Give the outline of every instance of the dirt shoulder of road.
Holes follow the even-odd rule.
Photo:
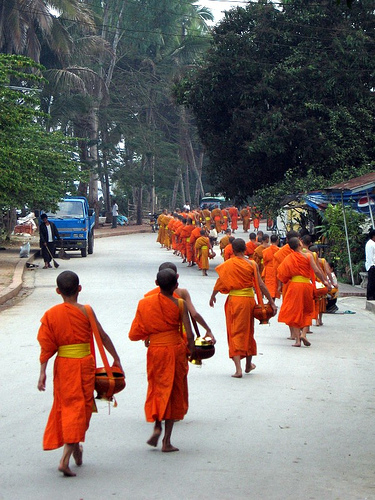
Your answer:
[[[22,287],[22,277],[23,271],[26,266],[27,262],[31,262],[39,251],[39,234],[30,235],[25,233],[25,234],[12,235],[10,241],[0,242],[0,304],[1,302],[1,297],[7,294],[14,295],[13,291],[17,289],[19,284],[13,282],[21,280]],[[147,232],[151,232],[151,228],[148,224],[138,225],[118,226],[112,229],[110,224],[104,224],[95,229],[95,238],[118,236],[137,233]],[[30,252],[29,257],[21,258],[20,253],[21,246],[29,241],[30,244]]]

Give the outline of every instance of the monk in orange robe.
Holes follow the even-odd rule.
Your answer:
[[[201,233],[202,227],[196,226],[192,232],[190,238],[190,243],[192,247],[194,255],[193,260],[194,258],[192,265],[194,265],[197,263],[197,259],[195,247],[196,240],[201,236]]]
[[[158,241],[163,248],[164,245],[164,240],[165,236],[164,233],[165,231],[164,218],[167,214],[167,210],[165,208],[162,213],[158,216],[157,221],[158,227],[159,227],[157,239],[157,243]]]
[[[258,266],[260,274],[262,275],[264,266],[263,263],[263,253],[265,249],[269,247],[269,235],[266,234],[262,236],[262,242],[255,250],[253,255],[254,259]]]
[[[245,255],[249,257],[250,259],[254,259],[254,253],[256,249],[259,245],[257,242],[257,238],[256,233],[253,232],[249,234],[249,240],[246,244],[246,248]]]
[[[316,265],[311,255],[302,251],[301,243],[298,238],[293,237],[289,241],[289,245],[291,252],[282,262],[278,267],[277,275],[279,280],[283,283],[288,283],[287,291],[283,295],[283,300],[279,315],[278,321],[286,323],[290,327],[292,336],[295,340],[294,347],[301,347],[301,340],[305,346],[311,346],[310,342],[306,339],[306,335],[308,328],[311,324],[315,312],[312,281],[315,281],[315,273],[328,286],[326,279],[321,271]]]
[[[179,450],[171,444],[171,434],[173,429],[174,421],[183,419],[188,410],[188,387],[187,383],[188,365],[188,349],[182,333],[182,322],[185,328],[190,354],[194,357],[195,348],[194,339],[186,306],[183,300],[173,297],[173,293],[178,286],[177,275],[172,269],[164,269],[158,272],[156,283],[160,288],[160,293],[143,298],[139,301],[135,317],[132,323],[129,335],[130,340],[134,341],[150,339],[147,354],[148,390],[145,405],[146,421],[155,423],[153,433],[147,444],[156,447],[162,431],[162,421],[165,420],[165,429],[162,447],[162,452],[174,452]]]
[[[184,300],[190,316],[206,330],[205,336],[202,338],[208,339],[214,344],[217,342],[210,328],[202,316],[198,312],[193,304],[190,294],[187,289],[181,288],[178,283],[178,287],[174,290],[173,295],[174,297],[183,299]],[[175,264],[171,262],[163,262],[159,267],[158,271],[162,271],[164,269],[172,269],[176,273],[177,279],[179,279],[179,275]],[[152,295],[158,294],[160,292],[160,288],[158,285],[157,287],[148,292],[144,296],[146,297]]]
[[[221,229],[225,232],[227,228],[228,230],[228,225],[230,221],[229,211],[225,208],[223,208],[222,211],[223,223]]]
[[[231,235],[232,231],[228,228],[225,232],[225,235],[220,239],[219,244],[220,251],[222,256],[223,256],[224,251],[225,247],[229,244],[229,239]]]
[[[203,276],[207,276],[207,271],[209,268],[209,258],[211,251],[212,253],[212,248],[209,239],[206,235],[206,231],[202,228],[200,237],[196,240],[195,245],[196,254],[197,258],[197,262],[199,267],[202,271]]]
[[[278,236],[273,234],[271,237],[271,245],[263,251],[263,273],[262,278],[273,299],[281,297],[278,291],[277,278],[274,272],[273,261],[275,253],[279,250],[278,243]]]
[[[214,225],[215,223],[217,233],[220,234],[222,230],[223,219],[223,215],[221,210],[218,206],[214,206],[216,207],[211,211],[211,220]]]
[[[223,254],[224,261],[226,261],[233,257],[234,257],[234,253],[232,244],[235,239],[235,237],[231,236],[230,235],[228,245],[225,246]]]
[[[54,400],[45,431],[43,441],[43,450],[51,450],[64,446],[63,454],[58,469],[66,476],[77,476],[69,467],[70,458],[72,454],[78,467],[82,464],[82,456],[83,450],[81,444],[85,439],[85,434],[89,426],[94,403],[95,365],[92,330],[85,306],[78,303],[77,298],[81,288],[78,276],[70,271],[63,271],[57,278],[57,293],[63,298],[63,303],[55,306],[48,310],[41,319],[41,325],[37,337],[41,347],[40,361],[41,365],[38,386],[39,391],[45,391],[46,385],[46,371],[48,360],[57,353],[54,366]],[[120,359],[110,339],[101,326],[94,315],[103,344],[114,359],[114,365],[121,367]]]
[[[210,229],[211,221],[211,213],[207,206],[204,206],[203,210],[202,208],[202,213],[203,219],[202,224],[205,225],[208,230]]]
[[[250,227],[250,223],[251,213],[248,207],[244,207],[240,212],[240,216],[243,222],[243,231],[247,233]]]
[[[188,265],[191,266],[193,261],[194,255],[194,253],[190,243],[190,238],[191,234],[195,227],[192,223],[192,219],[190,218],[191,217],[187,218],[186,223],[181,230],[181,237],[183,241],[185,246],[184,253],[184,259],[183,263],[188,261]]]
[[[225,308],[227,335],[229,350],[229,357],[233,359],[236,369],[233,378],[242,378],[241,359],[246,358],[245,373],[249,373],[256,367],[252,362],[252,356],[257,355],[257,346],[254,337],[254,321],[253,312],[255,304],[253,287],[254,285],[254,272],[258,273],[258,280],[262,293],[267,297],[275,315],[277,310],[273,300],[263,282],[261,278],[256,264],[249,261],[245,256],[246,245],[243,239],[237,238],[232,243],[233,249],[235,256],[216,267],[219,277],[216,282],[210,300],[210,306],[214,307],[217,293],[229,294],[225,304]]]
[[[231,222],[231,227],[233,234],[238,228],[238,220],[239,216],[237,207],[233,206],[228,209]]]

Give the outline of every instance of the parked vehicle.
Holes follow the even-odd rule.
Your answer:
[[[155,213],[152,214],[151,212],[147,215],[149,215],[151,231],[154,233],[159,229],[157,222],[158,215]]]
[[[59,232],[61,239],[56,245],[57,249],[70,250],[80,250],[82,258],[93,253],[94,245],[94,236],[95,214],[94,210],[89,207],[87,199],[81,196],[75,197],[66,197],[59,203],[56,212],[47,212],[48,217],[56,226]]]

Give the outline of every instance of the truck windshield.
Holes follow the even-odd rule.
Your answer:
[[[53,213],[51,212],[46,215],[52,218],[84,218],[83,209],[83,204],[79,201],[63,201],[58,204],[58,210]]]

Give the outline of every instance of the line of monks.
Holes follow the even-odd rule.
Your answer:
[[[158,216],[157,223],[159,227],[157,241],[163,247],[182,257],[184,263],[191,267],[197,264],[205,277],[209,268],[209,260],[215,257],[214,246],[217,236],[224,232],[228,238],[238,230],[238,220],[242,221],[244,232],[248,232],[252,220],[255,228],[259,228],[261,213],[246,207],[240,210],[234,206],[220,209],[217,205],[210,211],[206,205],[201,209],[186,209],[182,211],[178,209],[172,213],[165,210]]]
[[[294,346],[299,347],[302,343],[306,346],[310,345],[305,334],[310,332],[310,326],[314,319],[317,326],[323,325],[322,318],[328,304],[331,312],[337,311],[336,302],[338,293],[337,282],[332,268],[324,258],[319,258],[317,248],[311,245],[311,238],[308,234],[299,239],[298,232],[290,231],[287,235],[286,244],[280,248],[278,235],[274,234],[270,236],[262,231],[250,233],[244,254],[246,258],[255,261],[264,284],[273,299],[283,297],[283,305],[277,321],[286,323],[290,328],[290,338],[295,340]],[[210,213],[207,209],[170,213],[164,212],[158,217],[159,231],[157,241],[165,248],[172,251],[191,267],[196,264],[206,277],[210,259],[216,256],[213,240],[210,236],[209,228],[214,229],[219,234],[224,233],[218,243],[224,261],[235,257],[232,245],[235,238],[233,234],[238,228],[238,219],[242,220],[244,233],[248,231],[252,213],[248,206],[239,211],[236,207],[220,210],[216,207]],[[308,283],[309,294],[301,301],[302,295],[293,294],[290,312],[285,304],[289,303],[288,289],[297,291],[305,288],[299,283]],[[308,265],[304,272],[310,274],[304,278],[297,278],[293,276],[303,276],[297,262],[300,253],[310,257],[306,261]],[[294,255],[294,261],[290,269],[278,268],[288,255]],[[297,238],[298,242],[296,249],[291,248],[289,242],[290,238]],[[298,319],[292,319],[296,309],[303,310]],[[227,227],[230,220],[232,228]],[[226,209],[229,215],[224,216]]]

